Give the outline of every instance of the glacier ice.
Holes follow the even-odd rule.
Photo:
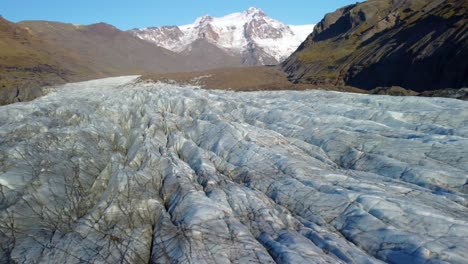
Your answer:
[[[206,90],[159,83],[136,83],[135,75],[63,85],[52,89],[49,94],[32,102],[18,103],[0,107],[0,263],[205,263],[466,263],[468,256],[468,102],[453,99],[375,96],[324,91],[235,92]]]

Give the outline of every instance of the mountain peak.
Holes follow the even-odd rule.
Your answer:
[[[267,15],[263,12],[264,11],[260,9],[255,7],[249,7],[245,12],[244,10],[244,14],[249,15],[254,15],[265,16]]]
[[[214,17],[205,15],[196,19],[194,23],[186,25],[182,25],[178,27],[181,30],[170,30],[164,27],[141,30],[133,30],[132,33],[138,37],[175,52],[179,52],[190,51],[191,45],[200,39],[205,40],[231,55],[236,54],[246,59],[241,62],[247,61],[251,61],[250,58],[259,58],[255,65],[274,64],[279,62],[291,54],[312,31],[314,25],[305,25],[304,27],[290,26],[268,17],[261,9],[255,7],[251,7],[244,11],[230,14],[220,17]]]
[[[117,34],[121,31],[112,25],[102,22],[98,22],[100,23],[91,24],[86,26],[86,30],[87,29],[91,31],[96,32],[100,34],[107,35],[113,35]]]
[[[88,28],[94,28],[105,29],[112,30],[116,30],[118,29],[114,26],[104,22],[98,22],[100,23],[96,23],[87,25]]]
[[[208,15],[204,15],[200,17],[195,20],[194,24],[205,24],[211,22],[213,19],[213,17]]]

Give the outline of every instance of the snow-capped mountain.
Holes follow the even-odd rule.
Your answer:
[[[152,27],[129,31],[138,37],[175,52],[182,53],[190,53],[192,50],[192,44],[197,41],[205,41],[214,45],[232,55],[238,55],[242,56],[242,63],[250,65],[261,65],[281,62],[293,52],[306,38],[313,30],[314,25],[308,25],[294,26],[285,24],[269,17],[260,9],[252,7],[241,13],[234,13],[221,17],[203,16],[198,18],[191,24],[180,26],[174,26]]]

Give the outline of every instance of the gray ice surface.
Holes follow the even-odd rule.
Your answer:
[[[158,83],[135,83],[135,75],[71,84],[58,87],[46,96],[31,102],[0,106],[0,263],[339,263],[468,263],[468,102],[451,99],[377,96],[321,91],[234,92],[205,90]]]

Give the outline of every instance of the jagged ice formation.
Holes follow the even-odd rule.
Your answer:
[[[240,92],[212,91],[166,84],[134,82],[134,77],[120,77],[66,85],[54,88],[48,95],[30,102],[0,107],[0,262],[39,263],[333,263],[379,263],[383,261],[398,263],[466,263],[468,248],[467,172],[468,168],[468,102],[449,99],[377,96],[321,91]]]

